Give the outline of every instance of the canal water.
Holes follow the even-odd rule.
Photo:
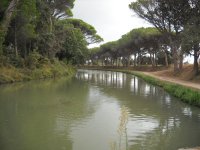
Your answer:
[[[70,79],[60,79],[40,81],[34,81],[0,86],[0,150],[176,150],[180,148],[195,147],[200,145],[200,108],[190,106],[173,97],[161,88],[151,85],[140,79],[132,75],[121,73],[106,71],[79,70],[74,78]]]

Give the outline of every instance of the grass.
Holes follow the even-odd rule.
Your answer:
[[[67,65],[62,62],[57,62],[55,63],[45,64],[37,68],[32,69],[26,68],[16,68],[10,65],[0,67],[0,84],[10,83],[17,82],[32,80],[40,79],[53,78],[59,77],[62,76],[70,76],[74,74],[75,72],[75,68],[69,65]]]
[[[195,89],[184,86],[178,84],[174,84],[169,82],[160,80],[150,76],[146,75],[141,72],[132,71],[128,70],[120,69],[102,69],[98,68],[98,70],[107,70],[121,72],[131,74],[136,76],[140,78],[153,85],[155,85],[164,88],[167,92],[183,101],[183,102],[200,107],[200,91]]]
[[[200,106],[200,91],[195,90],[191,88],[176,84],[171,83],[164,81],[159,80],[155,78],[145,75],[141,73],[132,73],[139,77],[151,84],[156,85],[162,87],[169,93],[185,102],[196,106]]]

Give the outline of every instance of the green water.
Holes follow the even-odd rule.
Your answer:
[[[72,79],[61,79],[41,81],[36,81],[25,83],[20,83],[9,85],[4,85],[0,87],[0,150],[111,150],[111,143],[116,143],[117,150],[121,149],[134,150],[176,150],[180,148],[200,146],[200,108],[193,107],[183,103],[175,98],[171,96],[162,89],[149,84],[131,75],[121,73],[98,71],[79,70],[76,76]],[[125,106],[128,112],[128,122],[126,126],[126,131],[121,137],[117,131],[119,127],[121,113],[120,109]]]

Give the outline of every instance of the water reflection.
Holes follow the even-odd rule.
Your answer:
[[[155,150],[161,150],[159,149],[168,150],[173,150],[177,149],[181,147],[192,147],[200,145],[198,138],[200,138],[200,121],[199,116],[200,110],[194,107],[188,106],[171,96],[162,89],[145,83],[143,80],[137,78],[137,77],[117,72],[101,71],[87,71],[87,72],[91,78],[85,78],[81,75],[81,71],[77,76],[78,79],[83,80],[92,85],[97,85],[102,88],[100,88],[102,93],[115,98],[119,103],[119,105],[124,105],[130,109],[130,115],[129,122],[127,126],[128,136],[129,142],[129,149],[134,150],[140,149]]]
[[[104,72],[98,71],[94,74],[93,74],[86,72],[82,71],[84,70],[79,71],[83,73],[76,74],[78,75],[76,77],[79,79],[87,81],[90,81],[97,84],[102,84],[107,86],[111,86],[117,88],[123,88],[125,86],[126,78],[126,74],[124,74],[116,72]]]
[[[90,71],[80,70],[76,77],[80,80],[88,81],[89,82],[97,85],[102,84],[100,85],[108,86],[114,88],[128,88],[132,92],[135,94],[141,94],[147,96],[151,95],[155,95],[156,93],[157,92],[155,87],[144,83],[143,81],[138,79],[139,78],[132,76],[131,79],[129,75],[127,78],[127,74],[122,73],[118,72],[102,71]]]
[[[127,144],[128,150],[176,150],[183,147],[194,147],[200,145],[200,112],[199,108],[189,106],[183,103],[171,96],[162,89],[148,84],[142,80],[134,76],[121,73],[105,71],[96,71],[80,70],[72,80],[61,79],[45,81],[38,81],[1,86],[0,89],[0,149],[3,150],[56,150],[110,150],[110,142],[119,140],[119,135],[117,132],[120,121],[120,108],[124,107],[128,109],[128,122],[126,126],[127,138],[127,142],[121,144]],[[121,140],[126,142],[124,134]]]

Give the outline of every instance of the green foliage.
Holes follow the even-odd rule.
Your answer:
[[[0,7],[0,23],[3,19],[5,10],[6,10],[10,1],[11,0],[1,0]]]
[[[28,57],[26,59],[26,66],[31,69],[34,69],[39,67],[40,62],[40,58],[42,57],[38,52],[34,51],[35,52],[30,53]]]
[[[0,67],[7,66],[9,61],[9,59],[5,56],[1,55],[0,58]]]
[[[190,8],[191,8],[189,3],[188,0],[175,0],[177,1],[171,0],[136,0],[129,5],[129,8],[134,11],[137,15],[143,19],[144,19],[153,25],[160,31],[163,33],[166,33],[171,34],[172,32],[179,33],[182,31],[184,24],[190,17]]]
[[[48,7],[50,11],[51,14],[53,14],[53,17],[57,19],[62,18],[60,17],[64,18],[72,16],[71,8],[72,9],[74,5],[74,1],[76,0],[57,0],[55,1],[44,1],[44,2]]]
[[[5,32],[1,27],[0,30],[0,57],[3,53],[3,44],[5,36]]]
[[[8,67],[1,67],[0,70],[0,84],[7,83],[11,83],[17,81],[22,81],[23,77],[25,80],[25,76],[21,73],[20,72],[19,70],[14,67],[10,66],[6,66]]]
[[[156,28],[148,27],[150,28],[142,28],[134,29],[129,32],[121,37],[119,40],[106,43],[100,46],[100,50],[91,56],[91,60],[93,56],[106,60],[105,59],[105,58],[111,61],[112,65],[115,60],[115,63],[117,59],[120,59],[122,64],[126,65],[128,66],[131,62],[131,55],[135,55],[134,61],[135,65],[138,64],[138,65],[142,63],[142,62],[146,64],[154,63],[155,66],[155,64],[156,58],[154,56],[154,62],[152,61],[141,61],[144,60],[150,60],[153,58],[147,57],[147,54],[152,55],[158,55],[161,50],[158,49],[167,42],[164,39],[163,41],[164,35],[159,32]]]
[[[88,53],[86,38],[84,32],[80,30],[80,28],[75,28],[72,23],[60,24],[59,18],[67,18],[73,15],[71,10],[74,4],[74,0],[54,1],[30,0],[22,0],[16,1],[15,8],[10,10],[11,12],[5,12],[12,0],[1,0],[0,5],[0,83],[6,83],[36,79],[41,79],[66,75],[68,76],[74,74],[75,70],[72,66],[67,65],[56,58],[58,52],[66,54],[63,59],[74,64],[83,62]],[[94,27],[92,31],[96,31]]]
[[[20,68],[24,68],[25,66],[25,60],[23,58],[19,57],[13,57],[9,59],[9,64],[11,64],[15,67]]]
[[[189,54],[193,53],[194,57],[194,71],[197,76],[199,72],[198,69],[198,55],[197,55],[199,47],[200,40],[199,39],[199,33],[198,29],[199,27],[200,19],[199,14],[200,16],[199,8],[200,10],[200,5],[199,1],[193,0],[137,0],[132,2],[128,7],[132,10],[141,18],[152,24],[155,27],[162,33],[164,34],[166,39],[168,39],[171,52],[173,57],[174,69],[175,73],[179,72],[182,68],[182,58],[184,53]]]
[[[162,87],[168,92],[178,98],[185,102],[193,105],[200,106],[200,91],[194,90],[190,88],[175,84],[166,82],[165,81],[161,81],[152,77],[144,75],[145,74],[140,73],[128,72],[137,76],[154,85],[156,85]]]
[[[60,60],[67,60],[69,64],[70,63],[75,64],[79,64],[83,63],[85,58],[86,58],[88,54],[87,43],[81,30],[73,27],[67,27],[69,28],[65,28],[65,39],[63,43],[63,48],[59,53],[58,51],[57,55]]]
[[[163,88],[168,92],[179,99],[186,103],[200,107],[200,91],[196,89],[194,89],[180,85],[172,83],[170,83],[166,81],[162,81],[153,77],[149,76],[139,72],[136,72],[128,70],[113,69],[109,69],[109,70],[114,71],[126,73],[134,75],[142,79],[151,84],[162,87]]]
[[[98,42],[102,40],[100,36],[96,34],[95,28],[81,20],[75,19],[69,19],[69,17],[73,16],[71,9],[73,8],[74,4],[74,0],[59,0],[53,1],[31,0],[23,0],[15,1],[15,9],[12,9],[10,14],[4,12],[9,6],[11,0],[2,0],[0,4],[0,55],[4,55],[1,58],[1,65],[11,65],[18,68],[31,69],[35,70],[35,75],[40,74],[40,69],[46,65],[47,67],[52,63],[55,65],[54,62],[50,62],[56,58],[65,62],[73,64],[78,64],[83,63],[88,56],[89,52],[87,46],[89,41]],[[51,73],[50,69],[54,70],[56,75],[57,68],[49,69],[43,69]],[[5,28],[5,23],[2,26],[2,22],[7,22]],[[6,15],[11,17],[5,18]]]
[[[44,64],[39,67],[40,68],[30,69],[26,68],[22,69],[16,68],[10,65],[6,67],[4,66],[0,68],[0,84],[7,83],[18,82],[23,81],[40,79],[53,78],[63,76],[70,76],[74,75],[75,71],[75,69],[71,66],[65,64],[57,60],[56,63],[48,64]]]
[[[62,20],[59,22],[65,25],[68,24],[73,25],[73,27],[81,30],[85,38],[88,43],[89,44],[102,42],[103,40],[97,33],[97,32],[93,26],[83,21],[83,20],[71,18],[72,19]]]

